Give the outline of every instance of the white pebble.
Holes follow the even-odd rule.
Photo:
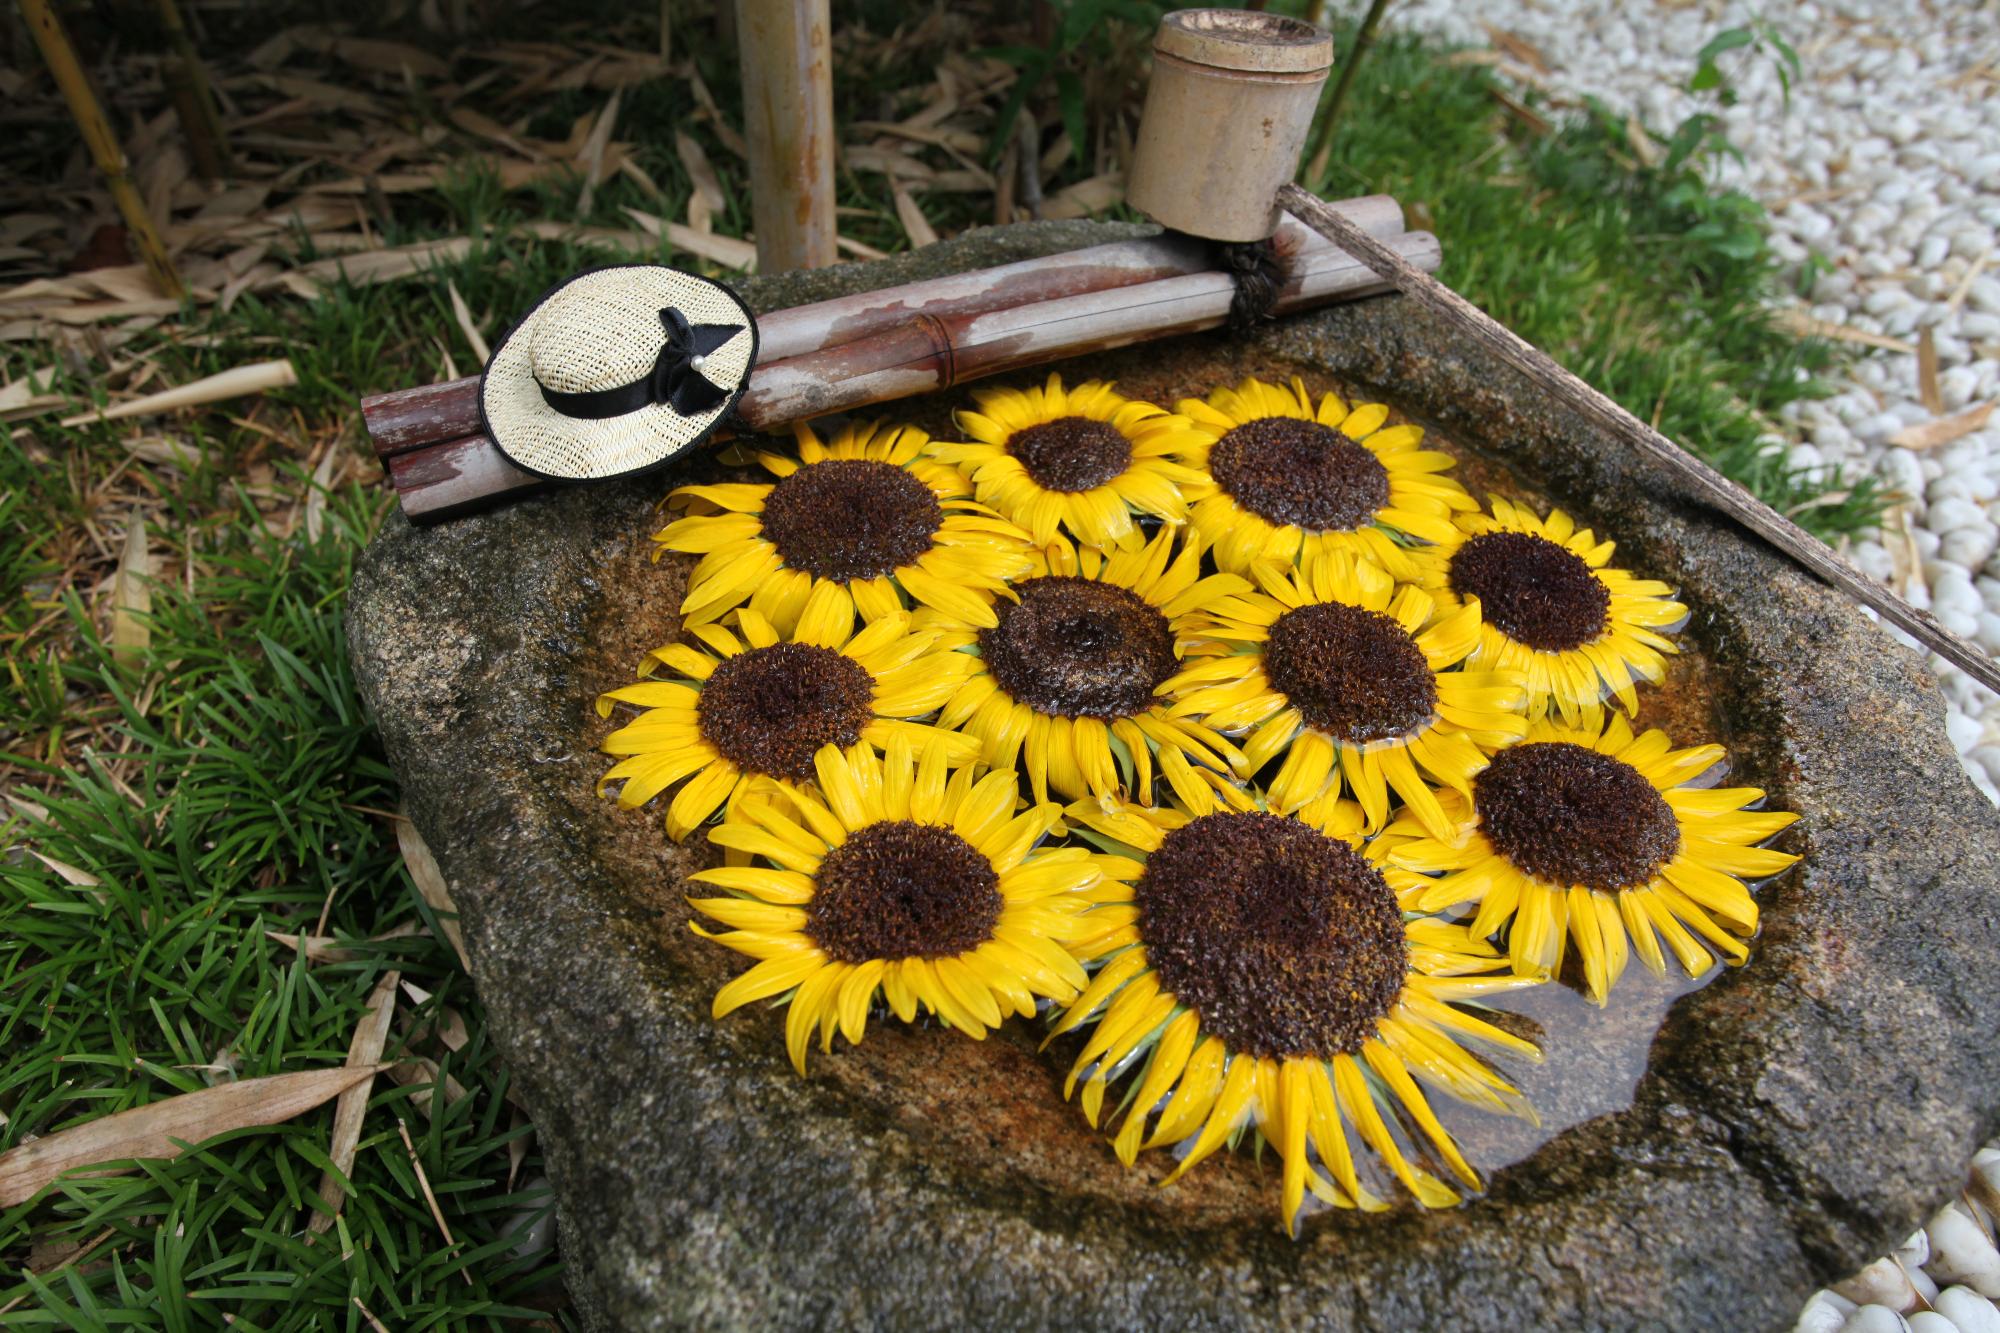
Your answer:
[[[1949,1286],[1944,1289],[1934,1302],[1936,1310],[1950,1320],[1961,1333],[2000,1333],[2000,1310],[1986,1297],[1963,1286]]]
[[[1957,1326],[1950,1320],[1935,1312],[1925,1311],[1910,1315],[1905,1322],[1911,1333],[1959,1333]]]
[[[1940,1284],[1963,1284],[1989,1299],[2000,1295],[2000,1253],[1968,1212],[1957,1204],[1938,1211],[1927,1228],[1932,1247],[1932,1257],[1927,1269]]]
[[[1909,1333],[1909,1325],[1896,1311],[1880,1305],[1865,1305],[1858,1309],[1843,1325],[1840,1333]]]

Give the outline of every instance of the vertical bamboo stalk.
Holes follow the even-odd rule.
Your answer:
[[[21,11],[64,97],[121,214],[135,249],[164,295],[181,296],[185,290],[127,170],[127,159],[62,27],[47,0],[20,0]]]
[[[195,167],[206,180],[218,180],[232,173],[233,165],[204,64],[185,27],[176,0],[157,0],[161,20],[174,54],[165,75],[174,92],[177,115],[188,138]]]
[[[837,260],[834,192],[834,125],[832,103],[829,0],[736,0],[737,29],[759,266],[764,272],[829,265]]]

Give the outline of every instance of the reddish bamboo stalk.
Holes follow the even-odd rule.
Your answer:
[[[900,328],[919,315],[943,318],[1020,306],[1206,271],[1213,263],[1212,246],[1193,238],[1170,234],[1106,244],[772,312],[758,318],[760,367]],[[477,376],[364,398],[360,408],[376,452],[384,458],[479,432]],[[1377,195],[1337,202],[1332,206],[1370,235],[1390,236],[1403,231],[1402,209],[1392,197]],[[1313,230],[1287,218],[1277,238],[1300,264],[1334,248]]]
[[[752,430],[770,430],[798,420],[943,389],[973,379],[1156,338],[1215,328],[1226,322],[1236,286],[1227,274],[1203,272],[1012,308],[942,316],[919,314],[887,332],[756,368],[735,415]],[[484,435],[469,433],[446,443],[397,454],[387,462],[407,515],[415,522],[439,521],[547,483],[512,466]],[[1329,245],[1299,258],[1274,310],[1281,314],[1389,289],[1388,283],[1360,261]],[[1440,257],[1436,238],[1427,233],[1401,233],[1384,244],[1418,270],[1435,269]]]

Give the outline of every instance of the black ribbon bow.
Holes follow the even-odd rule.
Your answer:
[[[658,311],[667,338],[652,369],[637,381],[603,390],[573,393],[554,390],[537,382],[544,400],[558,412],[574,418],[597,420],[623,415],[655,404],[670,405],[683,416],[695,416],[719,406],[733,390],[710,380],[695,363],[728,343],[745,326],[721,324],[691,324],[680,309],[669,306]]]

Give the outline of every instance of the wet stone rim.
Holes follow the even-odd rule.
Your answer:
[[[929,551],[945,517],[937,497],[921,479],[902,467],[876,460],[838,459],[806,464],[777,482],[768,496],[761,519],[762,530],[788,566],[818,578],[843,582],[885,577]]]
[[[997,874],[988,859],[953,830],[909,821],[887,821],[865,827],[827,855],[814,877],[814,893],[807,907],[806,933],[833,961],[855,965],[874,959],[939,958],[964,954],[991,939],[1003,908]]]
[[[1479,598],[1483,620],[1517,642],[1544,652],[1570,651],[1597,640],[1609,625],[1610,592],[1581,556],[1540,535],[1502,531],[1470,537],[1450,558],[1449,583],[1459,598]]]
[[[723,661],[701,687],[697,721],[703,738],[742,770],[801,782],[814,775],[813,755],[827,743],[845,749],[856,743],[873,716],[874,679],[859,663],[831,649],[809,644],[782,644],[747,650]]]
[[[1345,843],[1295,820],[1259,812],[1207,814],[1166,835],[1135,887],[1141,941],[1164,989],[1197,1012],[1203,1030],[1219,1036],[1234,1050],[1265,1058],[1327,1058],[1358,1052],[1401,995],[1409,966],[1409,946],[1395,896],[1377,870]]]
[[[1436,677],[1417,643],[1393,617],[1343,603],[1311,604],[1285,612],[1272,626],[1264,650],[1264,669],[1273,687],[1283,693],[1307,725],[1342,743],[1361,745],[1405,737],[1422,730],[1433,719],[1438,697]]]
[[[1210,449],[1210,474],[1239,506],[1277,526],[1295,526],[1308,531],[1356,531],[1371,524],[1390,499],[1388,471],[1369,449],[1317,421],[1286,417],[1265,417],[1232,428]]]
[[[1032,480],[1045,490],[1068,493],[1085,492],[1112,482],[1131,465],[1132,442],[1111,423],[1071,414],[1017,430],[1010,435],[1005,449],[1020,462]]]
[[[1681,834],[1673,810],[1646,777],[1628,763],[1570,742],[1532,742],[1504,749],[1473,780],[1475,807],[1483,831],[1496,850],[1518,869],[1550,885],[1564,888],[1575,885],[1608,892],[1644,886],[1680,850]]]
[[[1072,576],[1044,576],[1013,585],[1019,600],[996,605],[997,626],[980,631],[981,653],[998,686],[1010,697],[1044,715],[1114,719],[1136,715],[1152,705],[1154,689],[1177,670],[1172,631],[1164,615],[1133,592],[1115,584]]]

